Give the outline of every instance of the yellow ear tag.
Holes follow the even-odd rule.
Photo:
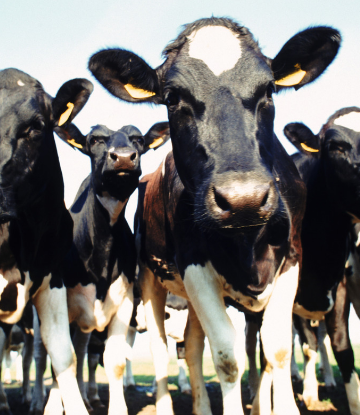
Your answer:
[[[301,147],[305,150],[309,152],[319,152],[319,150],[317,149],[312,148],[308,146],[304,143],[300,143]]]
[[[131,97],[134,98],[138,99],[151,97],[152,96],[156,94],[153,92],[138,88],[130,84],[125,84],[124,87]]]
[[[62,126],[69,118],[74,107],[74,104],[70,102],[67,104],[67,108],[69,108],[62,114],[61,115],[59,119],[58,126]]]
[[[161,138],[157,138],[156,141],[155,139],[153,143],[149,145],[149,148],[152,149],[157,147],[160,146],[163,141],[164,141],[163,138],[159,137]]]
[[[284,86],[294,86],[299,84],[305,76],[306,75],[306,71],[301,70],[300,65],[296,63],[295,67],[297,70],[291,74],[286,76],[285,77],[275,81],[276,86],[277,85]]]
[[[75,139],[71,139],[66,141],[71,145],[80,149],[84,148],[83,147],[83,146],[75,141]]]

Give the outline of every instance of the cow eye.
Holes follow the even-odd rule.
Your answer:
[[[145,142],[143,137],[139,136],[132,136],[131,139],[132,142],[135,143],[136,143],[143,146]]]
[[[334,152],[345,153],[346,151],[346,145],[344,145],[344,143],[337,142],[335,141],[331,141],[329,144],[329,151]]]
[[[98,143],[104,143],[104,141],[102,137],[96,136],[92,136],[90,139],[90,145],[92,146]]]
[[[21,131],[18,135],[19,138],[32,139],[37,139],[41,137],[41,133],[45,125],[45,123],[41,120],[33,120],[32,122],[23,129]]]
[[[172,91],[168,93],[165,98],[165,104],[168,108],[177,105],[180,101],[180,96],[178,92]]]

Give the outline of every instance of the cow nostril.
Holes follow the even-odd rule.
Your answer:
[[[110,157],[113,161],[117,161],[117,155],[114,153],[110,153]]]
[[[227,200],[217,191],[215,187],[213,189],[214,194],[214,198],[217,205],[221,210],[225,211],[229,211],[231,210],[231,206]]]
[[[130,160],[133,161],[136,159],[136,155],[135,151],[132,155],[131,153]]]

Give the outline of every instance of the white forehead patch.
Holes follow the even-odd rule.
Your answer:
[[[20,80],[18,80],[17,83],[19,86],[24,86],[25,84]]]
[[[189,51],[189,56],[193,58],[202,60],[211,70],[216,76],[218,76],[225,71],[232,69],[240,58],[242,54],[240,42],[235,33],[234,33],[229,29],[219,26],[207,26],[192,33],[189,37],[190,42]]]
[[[358,132],[360,132],[360,112],[352,112],[350,113],[345,115],[338,118],[334,121],[334,124],[348,128]]]

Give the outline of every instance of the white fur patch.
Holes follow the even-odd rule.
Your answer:
[[[232,69],[241,57],[242,53],[239,37],[229,29],[219,26],[209,26],[200,29],[189,36],[190,43],[189,50],[189,56],[193,58],[202,60],[216,76],[218,76],[225,71]]]
[[[334,124],[340,126],[348,128],[358,132],[360,132],[360,112],[352,112],[350,113],[345,115],[338,118],[334,121]]]
[[[110,217],[110,225],[113,226],[116,222],[127,201],[122,202],[114,198],[109,195],[106,195],[102,196],[96,195],[99,201],[102,205],[108,212]]]
[[[19,86],[25,86],[25,84],[20,80],[18,80],[17,83]]]
[[[8,284],[8,282],[1,273],[0,276],[0,297],[1,299],[1,295],[5,288]]]

